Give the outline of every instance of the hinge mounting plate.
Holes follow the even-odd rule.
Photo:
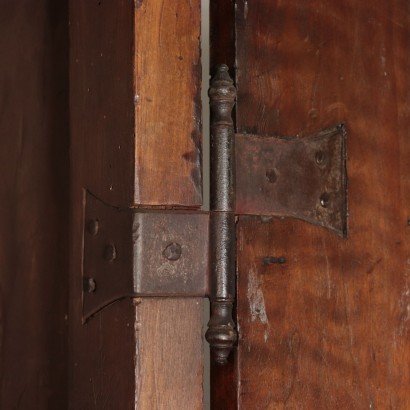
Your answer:
[[[83,265],[83,320],[86,321],[90,316],[116,300],[126,297],[152,296],[175,297],[205,297],[208,292],[208,214],[200,212],[178,211],[162,211],[134,209],[120,209],[108,205],[85,190],[84,256]]]
[[[236,156],[236,214],[283,216],[294,217],[332,230],[345,237],[347,229],[346,133],[344,123],[334,127],[305,138],[287,137],[276,138],[245,134],[240,134],[235,136]]]

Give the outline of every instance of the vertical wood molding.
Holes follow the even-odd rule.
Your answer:
[[[134,58],[135,80],[135,181],[134,202],[139,205],[174,205],[195,208],[202,206],[202,147],[201,104],[200,25],[200,0],[185,2],[164,1],[156,2],[141,1],[137,3],[135,14],[135,53]],[[138,308],[138,318],[136,324],[139,348],[139,354],[137,384],[138,388],[137,407],[142,410],[161,409],[203,409],[203,387],[202,299],[154,299],[144,298]]]
[[[409,311],[409,188],[410,116],[408,108],[410,84],[408,73],[410,59],[408,51],[410,22],[407,2],[399,0],[367,3],[348,0],[344,2],[315,0],[307,5],[299,1],[282,2],[266,0],[251,1],[239,0],[236,17],[238,49],[237,54],[238,84],[237,119],[238,131],[272,135],[297,135],[301,137],[344,121],[348,129],[347,152],[349,226],[347,239],[343,240],[320,228],[289,218],[264,221],[259,218],[241,217],[238,223],[238,311],[240,334],[238,349],[239,405],[245,408],[365,408],[410,408],[409,381],[410,338]],[[263,256],[284,256],[287,262],[282,265],[263,265]]]
[[[135,164],[135,203],[145,205],[161,205],[166,204],[193,207],[200,207],[202,203],[202,140],[201,117],[201,73],[200,50],[200,0],[193,0],[189,2],[162,0],[164,1],[137,1],[135,16],[135,123],[136,141]]]

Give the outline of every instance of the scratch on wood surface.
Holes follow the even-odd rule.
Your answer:
[[[405,287],[401,295],[400,300],[400,322],[399,326],[398,333],[401,337],[407,334],[409,329],[410,309],[410,291],[407,280],[405,286]]]
[[[344,300],[344,311],[345,317],[346,329],[348,333],[349,347],[349,354],[351,359],[356,373],[357,369],[356,365],[360,362],[354,350],[356,345],[355,340],[355,336],[351,321],[348,303],[349,297],[348,299],[349,293],[348,288],[345,280],[343,280]]]
[[[253,322],[257,320],[266,325],[268,325],[268,320],[266,312],[264,297],[260,282],[257,276],[255,267],[252,267],[249,272],[248,277],[247,299],[249,304],[251,321]],[[265,332],[265,343],[268,337],[268,333]]]
[[[346,105],[342,102],[337,101],[328,105],[325,110],[327,114],[331,113],[332,111],[336,111],[338,112],[340,117],[342,118],[346,117],[348,113],[348,109]]]
[[[377,265],[381,262],[383,258],[379,258],[375,261],[371,261],[371,262],[366,272],[368,274],[374,273],[373,272]]]
[[[244,17],[245,21],[247,19],[248,11],[248,1],[245,1],[244,6]]]
[[[244,239],[243,230],[241,229],[240,228],[239,233],[237,240],[237,248],[239,252],[242,252],[244,248]]]
[[[93,398],[94,404],[94,408],[96,409],[98,408],[97,403],[97,396],[96,396],[94,380],[91,377],[90,381],[92,385]]]
[[[326,267],[327,285],[327,299],[329,300],[331,297],[331,292],[332,284],[330,276],[330,266],[328,257],[327,252],[326,242],[324,238],[322,238],[322,241],[323,251],[326,263]]]
[[[158,44],[161,49],[162,46],[162,35],[161,37],[162,32],[163,20],[164,10],[165,4],[165,0],[162,1],[162,2],[160,14],[159,29],[159,31]]]
[[[317,68],[315,72],[315,76],[312,84],[310,100],[311,106],[310,112],[315,114],[310,116],[315,119],[315,115],[317,116],[318,103],[317,98],[318,100],[318,89],[320,84],[321,76],[321,57],[320,48],[318,48],[316,52],[317,60]]]
[[[134,369],[135,381],[135,391],[134,410],[137,410],[139,407],[141,388],[141,376],[140,378],[141,370],[141,366],[140,343],[140,338],[138,334],[141,326],[140,317],[140,313],[141,311],[138,305],[141,304],[141,299],[138,303],[134,298],[135,312],[134,326],[135,344]]]

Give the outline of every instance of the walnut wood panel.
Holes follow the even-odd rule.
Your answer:
[[[238,88],[237,125],[239,131],[261,134],[305,135],[344,121],[348,130],[348,156],[349,206],[348,237],[344,240],[320,228],[292,219],[273,219],[269,222],[254,218],[241,218],[238,227],[238,322],[240,334],[237,358],[238,407],[245,409],[409,408],[410,357],[409,326],[409,195],[410,114],[408,108],[410,84],[408,73],[410,66],[409,48],[410,18],[408,2],[400,0],[387,2],[327,1],[241,1],[237,9],[237,84]],[[263,265],[264,256],[285,257],[284,265]]]
[[[66,365],[68,254],[67,250],[68,188],[68,68],[67,64],[68,40],[67,2],[60,2],[23,0],[17,2],[4,0],[1,5],[0,22],[0,167],[1,175],[0,198],[0,409],[63,409],[66,404]]]
[[[137,204],[160,205],[166,204],[188,206],[202,206],[202,172],[201,101],[200,26],[200,0],[194,0],[189,2],[168,0],[156,1],[141,1],[136,1],[135,24],[135,115],[136,148],[135,157],[136,176],[134,197]]]
[[[87,2],[72,0],[70,4],[70,95],[72,215],[71,222],[70,290],[69,395],[68,407],[72,409],[87,408],[111,408],[134,409],[135,393],[135,378],[134,361],[136,346],[134,326],[135,320],[135,307],[132,300],[123,300],[102,311],[86,323],[82,325],[82,264],[83,206],[86,188],[108,203],[119,206],[128,206],[133,201],[133,164],[134,140],[132,75],[133,13],[132,2],[97,1]]]
[[[70,343],[70,408],[166,409],[170,403],[181,409],[201,408],[202,402],[202,337],[198,329],[202,329],[202,313],[198,308],[199,298],[190,301],[154,299],[137,300],[125,299],[109,306],[90,319],[85,325],[81,325],[81,290],[83,202],[84,187],[109,204],[125,207],[147,205],[198,207],[201,203],[200,151],[201,145],[198,94],[200,89],[199,76],[199,2],[150,2],[126,0],[79,1],[70,2],[71,70],[72,211]],[[191,390],[188,398],[187,385]]]

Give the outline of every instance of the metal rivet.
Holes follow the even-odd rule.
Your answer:
[[[326,192],[322,194],[320,198],[320,204],[323,208],[327,208],[330,202],[330,195]]]
[[[322,151],[317,151],[315,155],[315,160],[318,165],[324,165],[327,159],[326,154]]]
[[[276,172],[272,169],[266,171],[266,176],[267,180],[271,183],[275,183],[277,179],[277,177]]]
[[[99,230],[99,223],[98,219],[90,219],[87,223],[87,231],[92,235],[97,235]]]
[[[92,293],[96,291],[96,281],[92,278],[85,278],[84,281],[84,291],[89,292],[87,293]]]
[[[182,248],[180,244],[176,243],[171,243],[164,249],[163,254],[163,256],[167,259],[171,261],[175,261],[179,259],[181,257],[182,253]]]
[[[108,244],[105,246],[104,253],[104,259],[108,261],[112,261],[116,259],[117,255],[115,245],[113,244]]]
[[[407,225],[410,226],[410,219],[407,220]]]

